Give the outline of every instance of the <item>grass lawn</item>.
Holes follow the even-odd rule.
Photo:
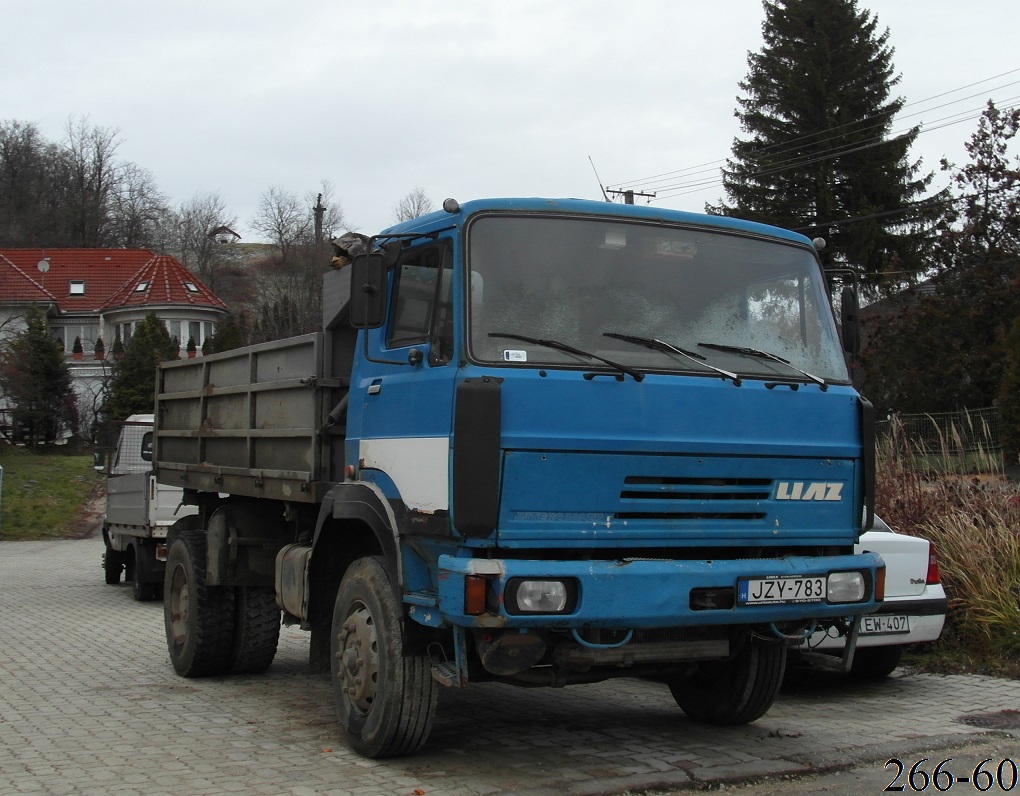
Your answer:
[[[44,453],[34,453],[26,449],[7,445],[0,445],[0,465],[3,469],[0,493],[0,539],[6,541],[75,538],[92,529],[81,525],[84,506],[105,488],[105,479],[94,470],[91,454],[68,455],[61,448],[50,448]]]

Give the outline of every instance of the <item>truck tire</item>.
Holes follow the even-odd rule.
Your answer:
[[[206,540],[203,531],[187,531],[179,534],[172,543],[168,552],[164,583],[164,613],[166,636],[171,663],[178,674],[185,677],[195,677],[226,674],[231,668],[234,637],[234,594],[232,589],[208,587],[205,581],[206,557]]]
[[[900,662],[904,647],[900,645],[887,646],[859,649],[855,650],[853,662],[849,673],[855,678],[860,679],[878,679],[886,677],[896,669]]]
[[[404,656],[399,604],[379,558],[362,558],[352,564],[341,581],[335,604],[331,635],[331,673],[338,718],[352,749],[366,757],[376,759],[412,754],[426,743],[436,713],[437,687],[432,679],[430,662],[425,655]]]
[[[737,725],[752,722],[766,713],[771,706],[782,684],[786,660],[786,647],[780,643],[750,639],[735,657],[726,661],[701,663],[693,675],[675,678],[669,682],[670,691],[679,707],[692,719],[712,725]]]
[[[276,601],[274,588],[238,587],[234,591],[234,601],[236,609],[235,630],[230,672],[236,674],[251,674],[263,672],[272,664],[278,645],[281,623],[281,613]]]
[[[105,583],[109,585],[116,585],[120,583],[121,577],[124,570],[123,554],[114,550],[107,543],[103,559]]]

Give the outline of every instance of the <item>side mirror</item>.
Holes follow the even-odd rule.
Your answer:
[[[366,254],[356,256],[352,261],[351,274],[350,324],[357,329],[369,329],[381,327],[385,319],[387,292],[387,270],[383,254]]]
[[[146,462],[152,462],[153,458],[153,432],[146,432],[143,437],[140,455],[141,459]]]
[[[860,348],[859,305],[856,291],[848,286],[842,289],[840,299],[840,308],[843,349],[851,355],[859,355]]]
[[[398,238],[383,245],[383,249],[386,268],[391,269],[396,265],[402,252],[402,243]]]

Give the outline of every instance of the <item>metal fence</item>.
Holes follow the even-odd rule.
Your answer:
[[[996,408],[918,414],[897,414],[894,421],[900,424],[902,436],[923,450],[952,454],[980,452],[997,453],[1002,451],[999,414]],[[893,420],[888,420],[880,424],[880,433],[890,433]]]

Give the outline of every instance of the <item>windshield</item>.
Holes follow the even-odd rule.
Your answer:
[[[828,381],[849,381],[817,261],[809,249],[773,241],[717,231],[574,217],[482,216],[471,224],[468,244],[470,357],[477,362],[605,369],[604,359],[643,371],[673,371],[719,377],[718,368],[753,377],[803,380],[802,371]],[[772,356],[750,356],[736,349],[754,349]]]

